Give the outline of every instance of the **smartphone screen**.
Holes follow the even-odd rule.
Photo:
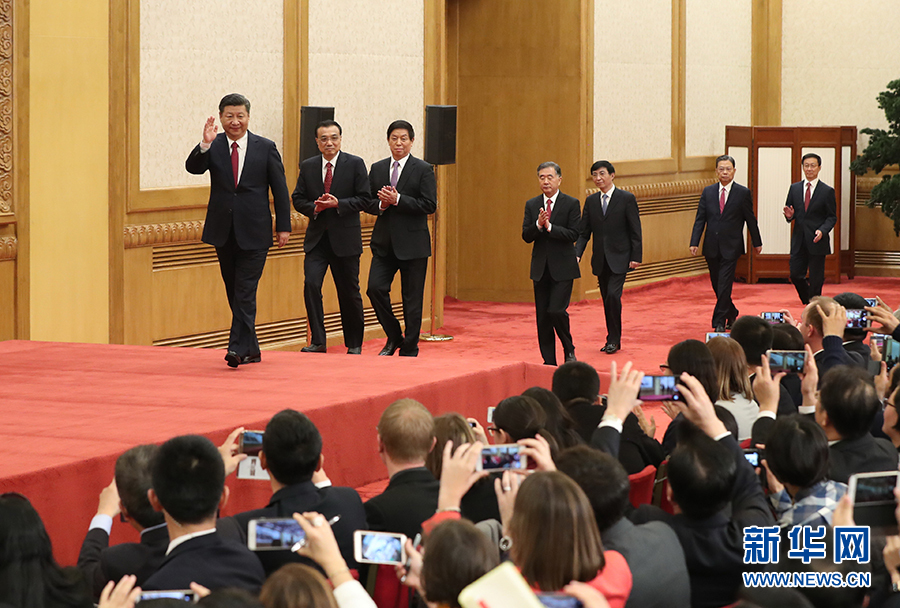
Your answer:
[[[708,342],[712,339],[718,337],[730,337],[730,332],[707,332],[705,341]]]
[[[870,346],[876,347],[881,351],[885,342],[885,340],[888,336],[885,334],[881,334],[873,333],[870,337]]]
[[[896,471],[875,473],[864,473],[852,475],[849,480],[849,493],[854,504],[854,520],[857,525],[867,525],[877,527],[887,527],[896,529],[897,523],[894,513],[897,505],[894,493],[900,473]]]
[[[271,519],[252,519],[248,525],[248,548],[255,551],[291,550],[294,545],[305,538],[305,533],[298,523],[292,518],[273,518]]]
[[[404,547],[407,537],[403,534],[357,530],[354,535],[354,548],[357,561],[366,563],[402,565],[405,561],[405,551]]]
[[[759,450],[752,448],[747,448],[743,450],[743,452],[746,460],[754,467],[760,467],[760,457]]]
[[[136,602],[147,600],[166,599],[171,599],[188,603],[196,603],[198,599],[195,593],[191,590],[161,590],[157,591],[142,591]]]
[[[849,329],[865,329],[868,325],[867,311],[864,309],[846,309],[847,321],[846,327]]]
[[[549,608],[583,608],[583,603],[573,596],[557,592],[538,592],[536,595],[541,604]]]
[[[488,471],[509,470],[513,469],[518,470],[523,470],[527,468],[527,464],[525,456],[520,453],[520,446],[517,444],[490,445],[482,449],[481,459],[479,463],[479,470]]]
[[[772,324],[778,324],[784,322],[784,314],[781,312],[764,312],[760,313],[761,318],[762,318]]]
[[[493,423],[493,416],[495,408],[495,407],[492,406],[487,408],[487,423],[489,424]]]
[[[769,363],[770,369],[773,374],[777,372],[784,371],[791,373],[801,373],[805,367],[806,351],[786,351],[770,350],[766,352]]]
[[[674,376],[656,375],[645,375],[641,382],[638,398],[643,401],[681,400],[681,396],[678,389],[677,380]]]
[[[878,305],[877,298],[865,298],[866,302],[867,302],[867,306],[871,307],[875,307]]]
[[[264,431],[245,431],[240,435],[239,448],[239,453],[257,456],[262,449]]]
[[[889,371],[900,359],[900,343],[889,336],[884,339],[882,351],[882,358],[885,362]]]

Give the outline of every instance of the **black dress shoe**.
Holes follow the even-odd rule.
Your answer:
[[[379,356],[392,356],[396,352],[400,345],[400,342],[395,342],[389,339],[383,348],[379,353]]]
[[[357,347],[349,347],[347,353],[348,354],[352,354],[357,355],[361,354],[361,347],[359,346]]]
[[[725,332],[725,326],[724,326],[720,324],[714,327],[714,332],[719,332],[717,333]]]
[[[228,366],[233,368],[237,368],[241,362],[241,358],[233,351],[227,351],[225,356],[225,360]]]
[[[606,354],[612,354],[616,352],[621,349],[621,344],[607,343],[606,347],[603,349]]]
[[[311,344],[302,348],[301,351],[302,352],[324,353],[328,351],[326,345],[315,344]]]
[[[399,356],[408,357],[417,357],[419,352],[418,348],[414,349],[416,350],[408,351],[404,351],[402,348],[399,353]]]
[[[248,355],[244,356],[241,360],[241,364],[257,363],[261,361],[261,354],[258,353],[254,355]]]
[[[574,362],[577,361],[574,351],[565,355],[565,361],[566,363],[570,362]]]

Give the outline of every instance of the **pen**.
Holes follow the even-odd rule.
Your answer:
[[[306,539],[304,535],[304,538],[294,544],[291,549],[292,552],[296,552],[302,548],[306,545]],[[341,519],[341,515],[337,515],[327,521],[327,525],[332,526],[336,523]]]

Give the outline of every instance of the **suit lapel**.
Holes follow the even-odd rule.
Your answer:
[[[251,167],[251,163],[255,158],[254,151],[258,152],[257,137],[248,131],[247,136],[246,148],[244,158],[244,163],[241,172],[241,181],[243,181],[247,174],[247,170]],[[231,165],[231,160],[229,154],[229,165]],[[239,187],[241,182],[237,182]]]
[[[615,204],[618,199],[618,189],[617,187],[609,197],[607,204],[607,209],[605,214],[603,213],[602,208],[602,200],[603,192],[600,193],[600,202],[601,214],[604,219],[611,213]]]
[[[410,154],[402,170],[396,187],[398,192],[402,192],[405,185],[409,178],[409,174],[413,171],[413,164],[414,157]],[[389,165],[389,177],[390,175],[390,168],[393,164],[393,157],[390,158]],[[387,183],[391,183],[389,179]]]
[[[324,180],[322,171],[323,163],[323,158],[321,154],[317,156],[316,171],[313,181],[314,185],[319,189],[317,191],[320,195],[324,193]],[[336,174],[336,167],[333,167],[333,180]]]

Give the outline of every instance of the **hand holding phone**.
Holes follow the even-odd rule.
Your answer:
[[[856,524],[891,530],[895,533],[898,525],[895,513],[897,506],[897,501],[894,491],[898,486],[898,479],[900,479],[900,471],[891,471],[855,474],[850,476],[848,493],[854,505],[853,517]]]
[[[403,534],[397,533],[356,530],[354,534],[354,556],[357,562],[364,563],[395,565],[403,566],[407,559],[405,545],[408,538]]]
[[[777,324],[784,323],[784,313],[780,312],[770,311],[768,312],[761,312],[760,317],[767,321],[771,324]]]
[[[784,371],[788,373],[803,373],[807,354],[805,350],[798,351],[778,350],[769,350],[765,353],[768,359],[770,371],[773,375],[779,372]]]
[[[476,464],[476,471],[492,471],[515,470],[526,471],[528,459],[526,455],[521,452],[521,446],[517,444],[501,444],[484,447],[481,452],[481,457]]]
[[[264,431],[256,430],[245,430],[240,436],[239,441],[238,452],[241,453],[253,456],[257,456],[262,450]]]
[[[645,375],[641,380],[638,397],[642,401],[680,401],[681,397],[678,385],[677,380],[674,376],[658,375]]]
[[[300,524],[292,518],[259,518],[250,520],[248,524],[248,548],[253,551],[291,550],[298,543],[304,543],[306,535]]]

